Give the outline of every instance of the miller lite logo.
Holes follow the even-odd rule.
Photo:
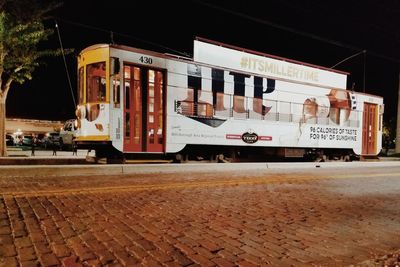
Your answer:
[[[255,133],[251,131],[249,131],[242,134],[242,139],[245,143],[252,144],[257,142],[258,140],[258,135]]]

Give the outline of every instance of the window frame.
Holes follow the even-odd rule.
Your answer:
[[[88,64],[87,63],[85,67],[86,69],[85,74],[86,72],[86,93],[85,95],[86,99],[86,103],[108,102],[107,101],[107,62],[105,61],[98,61],[100,62],[95,62]],[[102,71],[104,71],[104,75],[100,76],[91,74],[92,73],[90,68],[94,66],[99,64],[99,68],[102,64]],[[91,87],[91,83],[97,80],[98,85],[96,91]],[[103,80],[104,78],[104,82],[103,84]]]

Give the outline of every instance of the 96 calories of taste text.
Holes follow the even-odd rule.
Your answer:
[[[348,129],[340,128],[326,127],[328,128],[311,126],[310,129],[310,133],[309,138],[313,140],[328,140],[347,141],[357,141],[357,129]]]

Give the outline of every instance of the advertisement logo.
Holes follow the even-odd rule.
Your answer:
[[[252,144],[257,142],[258,140],[258,135],[255,133],[251,132],[247,132],[243,134],[241,138],[245,143]]]

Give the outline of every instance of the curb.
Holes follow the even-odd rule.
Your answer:
[[[142,164],[128,165],[124,164],[106,165],[35,165],[13,166],[0,166],[1,178],[10,177],[31,177],[44,176],[48,177],[65,176],[79,176],[102,175],[115,175],[138,174],[187,172],[191,173],[196,172],[209,172],[232,171],[241,172],[261,170],[261,171],[277,169],[278,170],[292,170],[342,168],[357,168],[380,167],[400,167],[400,161],[386,161],[382,162],[338,162],[306,163],[293,162],[287,163],[232,163],[228,164],[218,163],[209,163],[177,164]]]

